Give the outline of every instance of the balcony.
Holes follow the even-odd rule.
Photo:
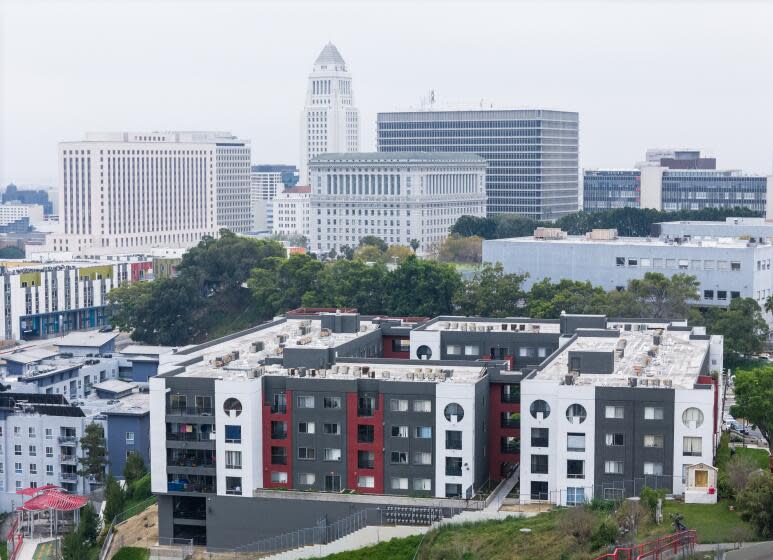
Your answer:
[[[61,455],[60,458],[60,462],[63,464],[76,464],[77,462],[77,457],[74,455]]]
[[[288,431],[284,430],[272,430],[271,433],[271,439],[278,440],[283,440],[287,438]]]
[[[357,416],[360,417],[372,417],[374,414],[374,407],[370,406],[359,406],[357,409]]]
[[[518,454],[520,450],[518,445],[505,445],[501,446],[500,451],[503,454]]]
[[[287,412],[287,408],[286,404],[276,404],[276,403],[271,405],[271,413],[274,414],[286,414]]]
[[[188,433],[184,432],[175,432],[173,433],[167,432],[166,437],[167,441],[203,442],[209,442],[214,441],[212,437],[215,433],[198,433],[192,432]]]
[[[58,441],[60,445],[71,445],[73,446],[77,445],[78,438],[75,436],[59,436]]]
[[[215,493],[215,485],[210,483],[197,483],[182,481],[168,481],[168,492],[180,492],[203,493]]]
[[[213,416],[215,410],[211,407],[167,407],[166,415],[171,416]]]
[[[516,404],[520,403],[520,393],[501,393],[501,402],[508,404]]]
[[[512,415],[503,414],[501,418],[501,428],[510,429],[520,429],[520,414]]]
[[[216,463],[213,456],[172,456],[167,459],[167,466],[171,466],[193,468],[199,467],[200,468],[215,468]]]
[[[78,477],[79,476],[75,473],[60,473],[60,479],[64,481],[77,481]]]
[[[450,466],[446,465],[445,472],[446,476],[462,476],[462,470],[461,466],[456,467],[454,466]]]

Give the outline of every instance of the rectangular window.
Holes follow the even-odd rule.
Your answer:
[[[432,462],[432,454],[429,452],[414,452],[414,464],[419,465],[430,465]]]
[[[404,412],[408,411],[408,400],[404,399],[390,399],[390,411],[395,412]]]
[[[446,353],[450,355],[461,355],[462,353],[462,346],[460,345],[450,345],[450,344],[446,346]]]
[[[242,488],[241,477],[226,477],[226,494],[233,495],[242,495]],[[285,474],[285,483],[286,481],[286,472]]]
[[[340,461],[341,457],[341,448],[324,448],[323,455],[323,461]]]
[[[363,469],[373,469],[375,466],[375,451],[368,451],[358,450],[358,468]]]
[[[271,446],[271,465],[287,465],[287,455],[288,451],[286,447]]]
[[[727,300],[727,291],[725,290],[717,290],[716,295],[717,293],[717,300],[721,300],[723,301]]]
[[[408,490],[408,478],[397,477],[393,477],[391,480],[391,488],[394,490]]]
[[[29,428],[28,426],[28,437],[31,438],[35,438],[36,436],[36,432],[35,427],[30,426]]]
[[[644,408],[644,420],[663,420],[664,416],[664,409],[661,407],[657,407],[649,406]]]
[[[713,270],[716,268],[715,261],[713,260],[704,260],[704,267],[702,267],[706,270]]]
[[[431,400],[415,400],[413,403],[413,411],[420,413],[431,413],[432,411]]]
[[[336,423],[323,423],[323,433],[327,435],[340,435],[341,433],[340,428],[340,424]]]
[[[315,434],[315,422],[298,422],[298,432],[305,434]]]
[[[45,447],[45,456],[48,458],[52,458],[53,456],[53,447],[49,446]]]
[[[126,439],[125,438],[126,444],[128,444],[133,445],[135,441],[135,433],[133,432],[127,432],[125,433]]]
[[[702,437],[683,437],[683,456],[700,456],[702,453]]]
[[[638,259],[630,258],[628,260],[628,266],[631,267],[637,267],[638,265]]]
[[[23,474],[23,468],[22,463],[15,463],[15,473],[18,474]]]
[[[461,457],[446,457],[445,462],[445,472],[446,476],[462,476],[463,461]]]
[[[32,445],[30,445],[29,448],[29,456],[36,456],[36,446]]]
[[[567,495],[566,502],[568,506],[573,506],[580,505],[585,503],[585,489],[582,487],[567,487]]]
[[[357,425],[357,441],[360,443],[370,443],[374,442],[375,437],[374,426],[372,425]]]
[[[241,451],[225,451],[226,463],[226,468],[233,469],[242,469],[242,455]]]
[[[361,488],[375,488],[375,478],[372,476],[358,476],[357,482],[357,486]]]
[[[531,473],[536,474],[548,474],[548,455],[539,455],[531,454]]]
[[[296,396],[296,404],[297,408],[303,408],[307,409],[314,408],[315,402],[314,396]]]
[[[730,292],[731,296],[731,299],[735,299],[740,297],[740,292],[738,291],[732,291]]]
[[[462,450],[462,431],[457,431],[447,430],[445,433],[445,448],[452,450]]]
[[[605,418],[610,419],[624,419],[624,407],[620,406],[605,406]]]
[[[431,479],[427,478],[417,478],[413,480],[413,491],[431,491]]]
[[[21,456],[22,454],[22,446],[20,445],[14,445],[14,454],[18,456]]]
[[[408,453],[401,451],[391,451],[391,463],[396,464],[408,464]]]
[[[624,267],[625,265],[626,260],[625,257],[616,257],[616,266],[619,267]]]
[[[421,439],[432,439],[432,428],[428,426],[417,426],[415,429],[415,437]]]
[[[21,435],[21,427],[19,426],[14,426],[14,437],[20,437]]]
[[[465,345],[464,350],[464,354],[468,356],[479,356],[480,352],[479,351],[479,346],[475,345]]]
[[[585,434],[581,433],[567,433],[567,451],[574,452],[585,452]]]
[[[53,432],[52,428],[46,428],[45,431],[45,439],[52,439],[53,437]],[[1,437],[2,433],[0,430],[0,435]]]
[[[662,435],[652,434],[654,435],[644,435],[643,442],[643,446],[646,448],[664,448],[664,436]]]
[[[271,471],[271,482],[278,484],[286,484],[288,480],[288,476],[287,472],[277,471]]]
[[[741,269],[741,263],[739,262],[732,262],[731,261],[730,266],[731,271],[740,271]]]
[[[303,460],[316,460],[316,452],[315,448],[307,447],[298,447],[298,459]]]
[[[342,401],[340,397],[323,397],[323,408],[328,409],[340,409],[342,406]]]
[[[315,482],[315,473],[299,473],[298,477],[298,481],[299,485],[313,485]]]
[[[549,428],[531,428],[531,447],[549,447]]]
[[[410,352],[410,339],[392,339],[392,352]]]
[[[607,446],[624,446],[624,433],[607,433],[605,436],[605,441]]]
[[[704,290],[703,295],[704,299],[709,300],[713,300],[714,296],[714,294],[713,290]]]
[[[404,438],[408,438],[408,426],[392,426],[391,433],[392,437]]]
[[[663,463],[645,462],[643,466],[643,474],[648,475],[663,475]]]
[[[567,478],[574,479],[580,479],[584,478],[584,461],[582,460],[569,459],[567,462]]]
[[[285,421],[271,421],[271,439],[287,439],[287,426]]]
[[[53,465],[46,465],[46,475],[49,476],[53,476],[54,472],[54,469]]]
[[[241,426],[235,425],[225,425],[225,443],[241,443]]]
[[[623,474],[623,470],[624,462],[622,461],[605,461],[604,468],[604,472],[607,474]]]

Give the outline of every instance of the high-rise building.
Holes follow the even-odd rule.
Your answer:
[[[310,186],[296,186],[294,187],[286,188],[276,194],[273,200],[273,225],[272,230],[274,234],[286,236],[297,235],[308,236],[310,219]]]
[[[656,166],[666,167],[672,169],[716,169],[716,158],[710,157],[702,157],[700,150],[680,150],[658,149],[648,149],[646,152],[646,161],[638,163],[637,167]]]
[[[485,216],[485,159],[473,154],[451,153],[378,153],[325,154],[315,157],[310,163],[312,178],[310,224],[311,249],[316,252],[340,251],[343,246],[355,247],[364,236],[377,236],[389,244],[409,245],[413,240],[418,241],[417,252],[424,255],[436,248],[448,234],[449,229],[462,215]]]
[[[273,201],[277,193],[288,187],[293,187],[297,185],[299,176],[297,167],[290,165],[253,165],[250,172],[251,199],[253,218],[252,232],[266,231],[270,233],[273,229]]]
[[[53,201],[49,199],[49,192],[44,189],[20,188],[13,184],[9,184],[2,195],[1,200],[2,204],[16,203],[28,205],[35,204],[43,206],[44,215],[54,214]]]
[[[578,133],[579,119],[577,112],[538,110],[493,110],[437,111],[418,111],[379,113],[377,119],[377,149],[381,152],[458,152],[473,153],[485,158],[488,163],[486,180],[487,214],[515,213],[541,220],[551,220],[576,211],[579,203]]]
[[[301,184],[310,185],[310,177],[308,165],[309,160],[316,155],[328,152],[358,152],[360,143],[359,128],[359,112],[354,103],[352,80],[345,61],[333,43],[328,43],[317,58],[308,79],[306,100],[301,119],[300,176]]]
[[[115,133],[89,133],[83,141],[60,143],[59,148],[60,233],[51,235],[47,249],[78,254],[148,249],[156,246],[188,247],[196,244],[204,235],[216,235],[221,227],[238,233],[251,231],[250,186],[250,143],[225,132],[120,132]]]

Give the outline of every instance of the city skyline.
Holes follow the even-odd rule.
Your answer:
[[[377,112],[417,108],[433,89],[440,105],[505,108],[540,107],[580,112],[580,167],[630,167],[649,148],[695,147],[719,158],[723,167],[770,175],[773,162],[773,108],[767,101],[773,91],[773,54],[764,24],[773,16],[773,6],[760,3],[632,3],[590,2],[579,5],[558,2],[485,5],[478,11],[453,2],[443,9],[443,22],[425,33],[437,13],[437,3],[401,4],[411,15],[382,3],[325,5],[230,2],[222,3],[187,3],[183,21],[176,2],[95,4],[84,2],[53,3],[5,1],[2,10],[2,117],[0,127],[0,181],[4,184],[56,184],[57,142],[80,139],[88,131],[125,130],[230,130],[253,143],[253,161],[298,163],[298,127],[307,75],[321,48],[330,40],[342,51],[355,81],[362,126],[362,151],[374,150]]]

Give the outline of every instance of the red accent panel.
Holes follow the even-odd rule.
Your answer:
[[[357,413],[358,405],[358,393],[347,393],[347,487],[362,493],[384,494],[384,448],[383,395],[379,395],[376,409],[372,417],[358,417]],[[358,443],[357,438],[357,428],[358,424],[374,426],[374,441],[370,443]],[[374,469],[358,469],[358,452],[360,451],[374,451]],[[374,477],[374,488],[359,488],[356,483],[359,475]]]
[[[492,480],[502,480],[502,463],[509,463],[514,464],[520,462],[520,454],[502,454],[500,442],[501,437],[510,436],[520,437],[520,428],[501,428],[501,412],[520,412],[520,403],[506,403],[502,402],[501,390],[502,384],[491,383],[490,388],[489,400],[490,406],[488,451],[490,475]]]
[[[286,391],[286,413],[271,413],[271,404],[263,404],[263,422],[262,427],[263,437],[262,441],[263,463],[263,488],[292,488],[294,483],[292,466],[293,462],[292,430],[292,391]],[[271,465],[271,447],[285,447],[287,451],[287,465]],[[271,439],[271,420],[286,422],[287,438],[278,440]],[[271,472],[287,472],[287,483],[271,483]]]
[[[145,262],[133,262],[130,267],[131,283],[137,282],[143,279],[150,269],[152,271],[152,263],[150,260]]]
[[[410,337],[390,336],[385,336],[382,337],[383,352],[382,353],[384,358],[410,359],[410,351],[401,352],[392,350],[392,343],[396,340],[410,340]]]

